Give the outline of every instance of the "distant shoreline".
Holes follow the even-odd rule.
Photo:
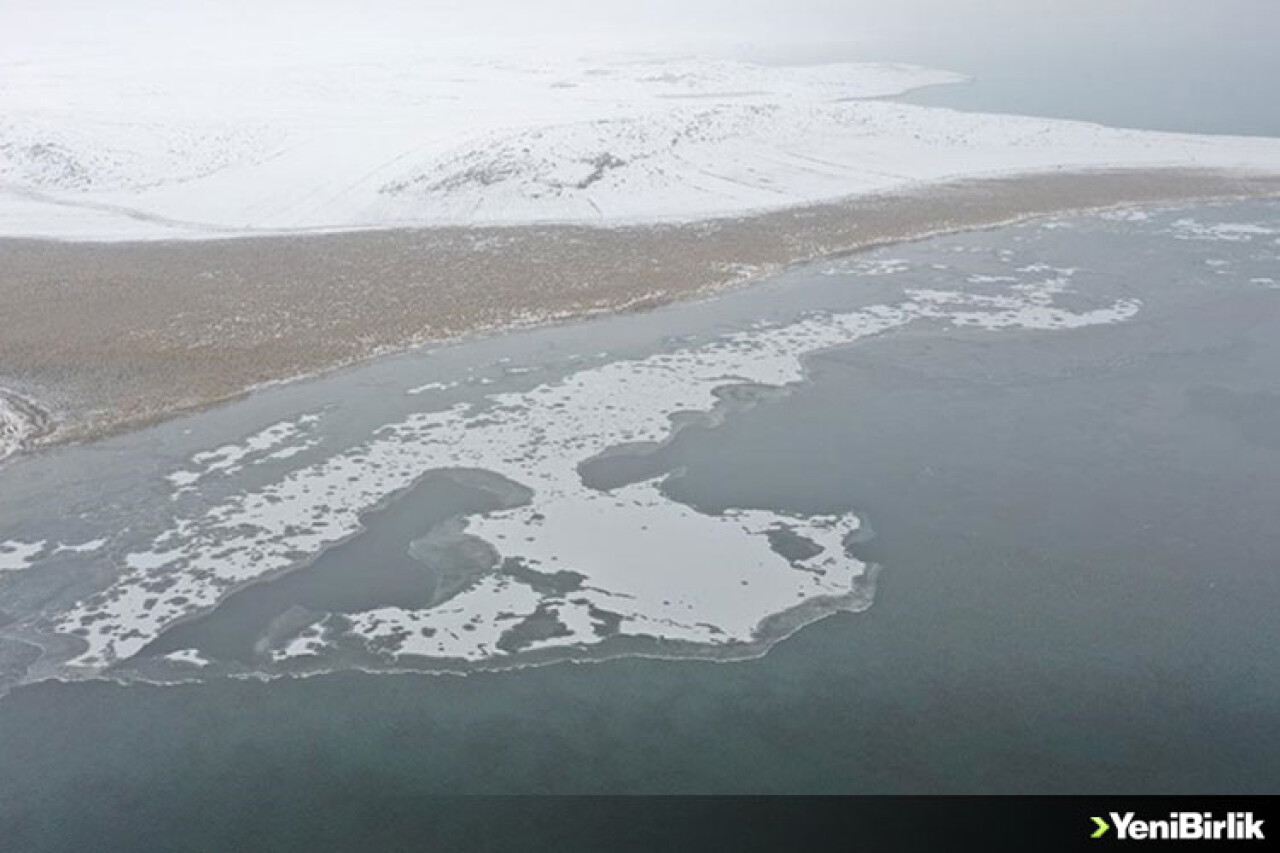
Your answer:
[[[579,225],[468,226],[240,238],[195,242],[80,243],[0,238],[4,267],[0,293],[6,319],[0,324],[0,388],[10,389],[53,420],[20,440],[26,447],[97,438],[233,399],[263,384],[302,378],[432,342],[655,306],[707,294],[794,264],[942,233],[987,228],[1031,217],[1117,206],[1194,202],[1280,195],[1280,175],[1145,168],[1047,173],[960,181],[728,219],[606,227]]]

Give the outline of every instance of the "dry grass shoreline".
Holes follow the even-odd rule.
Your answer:
[[[380,354],[488,331],[653,306],[701,294],[792,264],[944,232],[981,228],[1039,215],[1114,206],[1280,195],[1280,177],[1203,171],[1147,169],[1050,174],[971,180],[722,220],[603,228],[575,225],[432,228],[174,242],[84,243],[0,239],[0,386],[53,414],[53,426],[32,443],[53,443],[97,437],[234,398],[257,386],[334,369]]]

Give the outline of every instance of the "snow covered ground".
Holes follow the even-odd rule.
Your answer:
[[[1111,129],[1085,123],[973,114],[873,100],[922,86],[962,80],[951,72],[890,64],[839,64],[799,67],[758,66],[724,59],[622,55],[600,58],[533,52],[486,55],[405,40],[377,49],[265,52],[211,42],[204,51],[135,49],[92,36],[58,41],[36,4],[0,13],[12,25],[0,45],[0,235],[101,239],[204,237],[261,232],[389,226],[556,221],[615,223],[729,215],[962,177],[1054,169],[1144,165],[1218,167],[1280,171],[1280,139],[1198,137]]]

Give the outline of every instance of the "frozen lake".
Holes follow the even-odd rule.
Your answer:
[[[351,796],[350,773],[379,791],[1257,791],[1276,787],[1280,555],[1280,376],[1280,204],[1248,203],[1070,217],[941,238],[805,267],[713,300],[395,357],[111,440],[20,458],[0,471],[6,679],[107,676],[127,682],[42,683],[14,690],[0,705],[4,803],[57,803],[79,784],[106,785],[74,826],[46,824],[46,809],[24,810],[26,831],[65,839],[130,802],[137,826],[180,828],[194,789],[227,802],[307,803]],[[367,675],[353,670],[492,670],[467,677]],[[281,775],[307,749],[321,757],[304,784]],[[608,664],[528,666],[609,657]]]
[[[455,671],[624,655],[726,659],[754,657],[796,629],[838,611],[864,611],[874,597],[876,567],[855,554],[870,533],[857,501],[803,484],[800,502],[745,491],[722,494],[710,505],[681,496],[696,465],[674,458],[691,436],[728,430],[755,409],[791,410],[831,359],[930,336],[999,347],[1028,337],[1086,342],[1110,326],[1141,326],[1146,315],[1180,293],[1167,282],[1187,267],[1221,289],[1229,280],[1266,305],[1275,297],[1276,228],[1268,205],[1241,205],[1203,213],[1126,211],[1008,229],[1003,246],[984,246],[985,234],[940,239],[801,269],[720,299],[637,316],[500,337],[392,359],[311,382],[261,392],[242,402],[117,439],[20,459],[5,470],[6,668],[24,679],[95,677],[168,681],[232,674],[307,674],[341,669]],[[807,450],[782,441],[742,449],[734,485],[778,459],[797,466]],[[1132,247],[1106,256],[1105,241],[1166,244],[1184,263],[1162,275]],[[839,395],[855,405],[839,423],[850,430],[879,398],[852,389]],[[216,651],[228,638],[238,649],[225,660]],[[876,359],[899,370],[902,358]]]

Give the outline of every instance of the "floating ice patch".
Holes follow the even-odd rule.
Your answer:
[[[211,451],[194,454],[190,459],[189,467],[170,473],[166,478],[175,488],[174,497],[193,490],[197,483],[212,475],[232,475],[239,472],[248,461],[283,460],[296,455],[316,444],[314,439],[302,440],[290,445],[285,444],[304,435],[320,420],[320,415],[308,414],[293,420],[279,422],[251,435],[238,444],[228,444]]]
[[[825,599],[858,610],[871,600],[865,565],[847,554],[844,541],[860,527],[855,515],[803,517],[762,510],[730,510],[720,514],[705,514],[665,498],[656,482],[645,482],[602,493],[579,484],[547,501],[475,518],[466,532],[494,544],[535,578],[569,574],[565,590],[539,589],[540,583],[498,573],[489,575],[443,605],[417,610],[386,608],[355,615],[349,632],[386,657],[419,656],[476,661],[527,651],[567,646],[590,647],[616,634],[712,646],[756,641],[763,621],[793,606]]]
[[[62,544],[52,545],[45,540],[27,542],[19,540],[0,542],[0,572],[17,572],[35,565],[45,558],[69,554],[76,555],[93,554],[106,546],[108,539],[97,539],[77,544]]]
[[[1202,223],[1190,218],[1184,218],[1176,221],[1171,225],[1170,230],[1176,239],[1224,242],[1248,242],[1259,236],[1268,236],[1280,233],[1279,229],[1256,223]]]
[[[368,647],[396,656],[411,655],[455,660],[478,661],[500,653],[499,643],[504,635],[517,624],[533,616],[540,603],[540,596],[528,585],[490,574],[450,601],[429,610],[407,610],[395,607],[382,608],[357,614],[350,621],[350,632],[363,639]]]
[[[1102,211],[1097,214],[1099,218],[1109,221],[1138,222],[1145,222],[1151,218],[1151,213],[1147,210],[1139,208],[1117,208]]]
[[[1055,273],[1060,277],[1064,277],[1069,278],[1079,271],[1078,268],[1071,267],[1067,268],[1062,268],[1043,263],[1034,263],[1017,268],[1016,272],[1025,273]],[[1028,285],[1033,287],[1036,285]]]
[[[12,540],[0,543],[0,572],[15,572],[28,568],[45,549],[45,541],[27,542]]]
[[[636,359],[589,364],[557,381],[418,414],[377,429],[364,444],[289,473],[266,487],[233,496],[214,508],[184,517],[148,546],[124,555],[120,573],[107,588],[51,618],[52,631],[80,638],[83,648],[68,665],[89,674],[134,656],[175,622],[210,608],[247,583],[297,566],[361,530],[361,515],[436,469],[473,469],[520,486],[522,505],[459,519],[454,543],[489,555],[475,575],[427,608],[388,607],[333,616],[272,640],[277,661],[320,657],[330,647],[398,660],[410,657],[479,663],[557,647],[588,647],[618,638],[673,643],[684,648],[765,647],[787,625],[870,604],[868,570],[844,548],[858,524],[852,513],[808,517],[745,507],[711,515],[671,500],[653,480],[595,489],[584,481],[578,466],[625,446],[666,441],[673,433],[673,415],[720,412],[728,387],[777,388],[803,380],[806,356],[921,321],[999,328],[1051,329],[1120,322],[1139,310],[1136,302],[1122,301],[1078,313],[1052,304],[1067,288],[1071,270],[1054,270],[1059,275],[1011,287],[1001,296],[914,290],[905,302],[844,313],[817,313],[783,325],[757,326],[704,344]],[[206,467],[240,457],[225,448],[206,459]]]
[[[844,276],[881,276],[898,274],[909,270],[911,266],[909,261],[898,259],[861,259],[854,261],[849,261],[833,264],[822,270],[821,274],[831,276],[835,275]]]
[[[1079,271],[1073,268],[1059,268],[1041,264],[1034,264],[1018,269],[1023,273],[1039,273],[1052,272],[1058,274],[1037,282],[1017,284],[1009,287],[1010,295],[980,295],[923,289],[907,290],[906,294],[914,300],[941,312],[953,325],[975,327],[991,330],[1011,328],[1067,329],[1123,322],[1133,318],[1140,311],[1141,303],[1137,300],[1117,300],[1104,306],[1085,311],[1072,311],[1053,305],[1054,297],[1070,292],[1070,280]]]
[[[281,648],[272,650],[271,655],[272,660],[277,662],[319,655],[325,648],[323,637],[324,626],[323,621],[311,625],[295,635]]]
[[[405,393],[409,395],[419,395],[435,391],[441,391],[448,390],[456,386],[457,382],[437,382],[423,384],[409,389]]]
[[[165,655],[163,659],[173,662],[202,668],[210,665],[210,661],[194,649],[183,649]]]
[[[94,553],[100,550],[108,544],[108,540],[104,538],[100,538],[73,545],[61,544],[54,550],[53,554],[77,554],[81,555],[85,554]]]

